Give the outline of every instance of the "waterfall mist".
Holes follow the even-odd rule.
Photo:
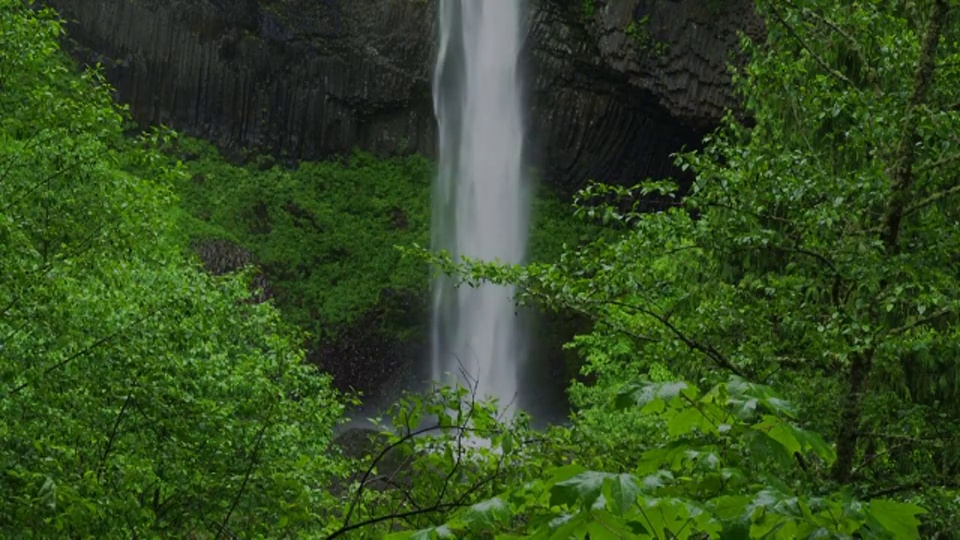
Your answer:
[[[518,67],[523,35],[523,2],[516,0],[440,0],[440,40],[433,88],[435,112],[439,123],[439,170],[433,193],[432,248],[446,250],[456,259],[461,256],[515,263],[523,262],[526,253],[529,215],[529,192],[524,173],[524,134],[523,87]],[[497,397],[502,407],[524,405],[520,380],[530,348],[512,297],[514,288],[489,285],[455,288],[450,278],[440,277],[434,284],[432,314],[432,373],[434,380],[476,385],[478,396]]]

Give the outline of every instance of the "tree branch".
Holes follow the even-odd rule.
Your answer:
[[[914,88],[903,119],[902,132],[896,151],[893,166],[889,174],[892,182],[892,191],[889,206],[883,221],[881,238],[888,253],[892,254],[897,251],[901,223],[908,194],[915,180],[916,149],[919,139],[916,118],[919,110],[926,102],[931,89],[936,61],[937,49],[947,11],[947,0],[934,0],[927,29],[924,35],[914,77]],[[862,412],[863,396],[873,365],[874,350],[870,349],[853,356],[847,378],[849,387],[843,401],[838,425],[837,444],[837,457],[832,473],[835,481],[842,485],[851,482],[854,462],[859,441],[858,435]]]
[[[712,345],[703,343],[696,339],[688,336],[674,325],[669,322],[668,318],[653,311],[648,309],[622,302],[613,300],[601,300],[597,302],[606,303],[633,310],[638,313],[646,315],[653,318],[670,331],[678,339],[691,349],[700,352],[712,360],[718,366],[746,380],[752,379],[736,366],[724,355]]]
[[[52,365],[45,368],[42,372],[43,376],[63,367],[76,359],[88,354],[100,346],[110,341],[130,329],[160,312],[162,308],[159,308],[140,317],[134,321],[112,333],[98,339],[83,349]],[[26,381],[8,391],[7,395],[13,395],[18,393],[30,385],[32,381]]]
[[[960,153],[949,155],[936,160],[923,163],[917,167],[917,173],[923,173],[938,168],[942,166],[951,164],[960,160]]]
[[[23,297],[15,296],[0,312],[0,317],[4,317],[21,299]]]
[[[463,454],[463,439],[464,431],[460,430],[457,434],[457,456],[453,465],[448,473],[445,477],[441,489],[438,494],[434,505],[440,504],[445,494],[454,475],[459,469]],[[468,426],[475,410],[475,407],[479,384],[479,379],[476,379],[471,388],[471,401],[467,417],[459,424],[464,427]],[[466,379],[468,375],[465,368],[461,365],[462,376]],[[460,405],[462,410],[462,401]]]
[[[493,434],[498,432],[491,430],[482,431],[472,429],[465,426],[443,426],[438,424],[411,431],[397,440],[383,448],[371,462],[361,478],[357,491],[352,500],[344,520],[345,526],[348,524],[372,473],[377,464],[383,460],[387,453],[396,448],[423,434],[433,431],[445,429],[451,429],[463,432],[467,432]]]
[[[396,512],[389,514],[378,516],[350,525],[345,525],[327,536],[324,540],[331,540],[342,536],[351,531],[386,521],[397,519],[407,520],[408,518],[435,512],[442,512],[466,506],[469,498],[471,496],[497,476],[494,475],[474,484],[459,498],[455,501],[448,503],[440,503],[431,506],[404,512]]]
[[[884,228],[881,236],[889,253],[897,250],[900,228],[909,191],[915,180],[916,148],[920,139],[916,122],[919,109],[927,102],[932,85],[939,42],[947,12],[947,0],[935,0],[930,16],[929,24],[922,43],[914,80],[914,89],[903,120],[902,132],[896,152],[893,166],[890,172],[892,187],[891,199],[884,221]]]
[[[960,183],[945,190],[932,194],[909,206],[903,209],[902,213],[902,217],[908,216],[928,206],[955,194],[960,194]]]
[[[80,165],[80,160],[56,171],[28,188],[24,193],[10,201],[0,210],[0,212],[6,212],[15,205],[41,187],[62,174]]]
[[[861,44],[857,39],[834,22],[820,14],[808,8],[801,8],[793,2],[788,0],[787,4],[791,7],[800,11],[803,15],[815,20],[836,34],[840,36],[852,46],[863,67],[869,69],[872,65],[863,53],[863,48]]]
[[[107,460],[119,433],[119,426],[131,402],[132,392],[129,392],[124,400],[120,410],[116,417],[103,452],[101,458],[101,462],[98,471],[98,478],[101,478],[106,467]]]
[[[828,65],[816,52],[811,49],[793,27],[788,23],[780,12],[775,6],[775,2],[769,2],[769,7],[773,13],[775,18],[800,45],[827,73],[850,87],[855,87],[854,83],[842,73]]]
[[[930,482],[916,481],[916,482],[894,486],[878,490],[868,494],[864,500],[868,500],[885,497],[899,493],[910,491],[922,490],[934,487],[953,489],[960,488],[960,482]]]
[[[227,525],[238,505],[246,489],[252,474],[254,468],[258,460],[259,452],[265,437],[266,430],[272,425],[271,420],[276,406],[276,402],[272,402],[270,408],[264,420],[263,425],[259,428],[256,441],[252,451],[250,461],[245,472],[243,481],[239,489],[235,495],[230,507],[220,524],[215,539],[219,539],[227,530]]]
[[[936,311],[927,316],[918,319],[912,322],[896,328],[892,329],[888,332],[888,335],[897,335],[902,334],[914,328],[924,325],[951,313],[952,313],[952,310],[948,308],[943,308]]]

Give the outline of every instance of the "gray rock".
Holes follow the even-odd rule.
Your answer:
[[[213,275],[222,275],[240,271],[249,267],[253,269],[252,279],[250,283],[251,295],[250,301],[256,303],[262,303],[274,297],[273,290],[266,276],[256,262],[253,254],[241,246],[229,240],[210,238],[195,241],[192,246],[194,251],[200,260],[205,271]]]
[[[740,30],[757,37],[763,30],[749,0],[593,0],[593,15],[584,12],[584,0],[534,0],[530,43],[533,73],[534,134],[542,142],[546,176],[566,189],[579,188],[587,178],[628,184],[644,178],[676,174],[670,155],[684,147],[697,147],[703,135],[717,124],[726,109],[737,109],[727,66],[735,62]]]
[[[430,83],[435,52],[436,0],[46,0],[68,20],[75,55],[87,62],[102,62],[121,100],[129,104],[134,118],[143,123],[164,123],[233,150],[247,148],[307,159],[338,155],[357,147],[383,154],[418,152],[433,156],[437,142]],[[594,0],[592,14],[585,13],[583,0],[531,0],[529,39],[532,158],[543,166],[546,179],[567,191],[591,178],[623,183],[674,172],[669,154],[685,145],[693,147],[728,107],[736,106],[725,70],[740,29],[755,35],[762,30],[747,0]]]

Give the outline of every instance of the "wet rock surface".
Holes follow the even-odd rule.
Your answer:
[[[436,0],[47,0],[66,18],[74,54],[83,61],[102,63],[121,100],[129,104],[134,118],[143,123],[164,123],[233,150],[265,151],[291,158],[313,159],[343,153],[357,147],[383,154],[415,152],[434,155],[436,131],[432,107],[431,80],[435,52]],[[588,179],[625,182],[674,172],[669,155],[684,146],[695,146],[728,107],[735,106],[726,69],[741,30],[756,35],[762,30],[747,0],[531,0],[528,36],[532,157],[544,170],[544,177],[565,192],[581,186]]]
[[[735,62],[740,30],[756,37],[763,31],[749,1],[677,0],[609,0],[588,2],[565,0],[537,0],[534,4],[530,34],[534,139],[540,145],[546,176],[565,192],[581,187],[586,179],[629,184],[643,178],[677,174],[670,153],[698,146],[702,136],[716,125],[726,109],[738,107],[730,83],[728,63]]]

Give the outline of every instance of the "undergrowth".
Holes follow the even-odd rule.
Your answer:
[[[240,166],[229,162],[208,142],[180,136],[170,155],[181,161],[187,173],[176,187],[181,201],[180,219],[186,247],[211,238],[233,241],[250,251],[267,276],[279,307],[289,321],[321,338],[330,338],[336,330],[355,323],[378,304],[384,290],[424,298],[429,289],[430,273],[422,261],[404,257],[394,246],[429,245],[430,185],[435,171],[432,161],[418,155],[382,159],[360,150],[339,158],[285,167],[262,155]],[[546,261],[558,257],[565,243],[575,243],[590,236],[588,226],[572,218],[569,206],[542,187],[534,201],[530,243],[531,259]],[[408,321],[409,327],[380,330],[404,339],[425,321]]]

